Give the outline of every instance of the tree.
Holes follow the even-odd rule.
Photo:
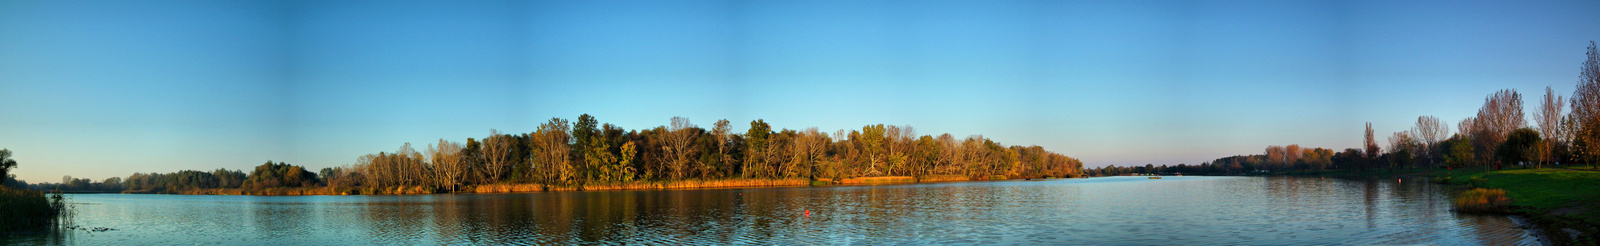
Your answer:
[[[1430,167],[1434,166],[1441,157],[1440,155],[1441,151],[1438,151],[1438,143],[1449,137],[1448,128],[1436,116],[1418,116],[1417,125],[1413,128],[1411,134],[1421,145],[1418,149],[1418,155],[1422,157],[1418,161]]]
[[[1394,133],[1389,139],[1389,158],[1390,168],[1406,166],[1412,164],[1414,160],[1413,155],[1417,144],[1413,137],[1410,136],[1408,132],[1403,131]]]
[[[884,125],[879,124],[877,125],[870,125],[863,127],[861,134],[862,152],[867,156],[868,160],[869,169],[866,170],[867,175],[874,176],[883,174],[877,167],[882,157],[883,147],[885,140],[885,134],[886,130]]]
[[[1531,159],[1532,154],[1537,153],[1535,148],[1541,140],[1538,132],[1529,128],[1520,128],[1511,132],[1506,140],[1497,148],[1500,153],[1497,153],[1503,163],[1513,165],[1527,161]]]
[[[1580,67],[1580,77],[1572,96],[1571,101],[1572,110],[1571,116],[1578,127],[1574,137],[1574,148],[1581,157],[1592,166],[1597,162],[1600,162],[1600,50],[1597,50],[1595,42],[1591,42],[1587,49],[1586,60]]]
[[[1266,163],[1268,167],[1274,168],[1277,166],[1285,164],[1286,151],[1283,146],[1271,145],[1273,146],[1269,146],[1265,149]]]
[[[475,138],[468,138],[465,145],[461,150],[463,170],[463,182],[476,184],[484,182],[481,177],[475,177],[482,173],[483,166],[482,146]]]
[[[626,182],[634,180],[635,170],[633,167],[633,163],[636,157],[636,146],[634,142],[630,141],[624,144],[620,149],[620,155],[617,163],[608,170],[613,170],[613,178],[610,180]]]
[[[3,183],[7,180],[13,179],[9,174],[10,169],[17,168],[18,164],[12,157],[12,152],[8,149],[0,149],[0,183]]]
[[[572,126],[570,135],[573,141],[570,147],[572,163],[578,164],[575,168],[578,175],[590,179],[598,178],[601,167],[615,161],[614,156],[606,153],[609,146],[602,140],[598,122],[594,117],[583,113]]]
[[[290,165],[282,162],[274,163],[269,161],[264,164],[256,167],[249,175],[243,186],[255,189],[282,187],[302,187],[313,186],[321,182],[317,178],[316,174],[305,170],[301,166]],[[193,171],[186,171],[195,173],[199,176],[211,181],[200,187],[188,187],[191,188],[214,188],[216,185],[214,177],[210,177],[209,173]]]
[[[1283,161],[1285,168],[1292,168],[1296,163],[1302,156],[1303,152],[1301,147],[1297,144],[1291,144],[1286,146],[1285,147],[1285,156]]]
[[[1487,147],[1482,145],[1487,141],[1479,138],[1487,138],[1488,132],[1486,129],[1486,124],[1481,124],[1479,118],[1475,116],[1464,118],[1458,125],[1458,135],[1465,136],[1461,139],[1470,140],[1472,147],[1474,160],[1467,163],[1480,164],[1492,162],[1488,158]]]
[[[462,178],[466,172],[464,160],[462,153],[462,149],[461,144],[440,139],[438,143],[429,146],[427,151],[432,159],[433,169],[433,177],[435,177],[437,184],[447,187],[453,193],[457,190],[457,186],[462,182]]]
[[[935,173],[940,174],[961,174],[964,169],[959,166],[960,159],[963,155],[960,143],[956,141],[952,134],[945,133],[936,138],[940,145],[939,158],[934,167]]]
[[[942,148],[942,144],[932,136],[924,135],[917,140],[916,145],[917,147],[913,156],[919,162],[917,175],[928,175],[934,173],[943,154],[941,152]]]
[[[1488,160],[1497,160],[1490,155],[1499,154],[1498,148],[1512,131],[1526,126],[1522,106],[1522,101],[1519,93],[1512,89],[1503,89],[1486,98],[1483,106],[1478,112],[1474,126],[1476,130],[1473,137],[1480,149],[1478,151],[1485,154],[1481,158]]]
[[[616,168],[618,161],[617,157],[607,150],[611,147],[606,142],[595,142],[597,143],[587,145],[588,150],[582,151],[586,154],[580,162],[586,171],[580,172],[586,177],[582,180],[589,181],[616,181],[622,179],[621,175],[621,171]]]
[[[714,138],[717,164],[718,170],[731,171],[730,166],[735,159],[729,154],[730,146],[733,139],[733,135],[731,131],[731,124],[729,120],[725,119],[721,119],[716,122],[712,130],[712,137]],[[722,173],[723,176],[731,176],[731,173]]]
[[[1360,165],[1362,170],[1365,170],[1369,164],[1378,159],[1379,153],[1381,150],[1377,144],[1374,137],[1374,131],[1370,122],[1366,122],[1366,126],[1364,142],[1365,154],[1365,158]]]
[[[897,171],[903,175],[910,160],[910,156],[909,151],[912,138],[916,135],[914,130],[910,125],[902,126],[896,126],[890,125],[885,127],[884,142],[885,151],[884,160],[886,165],[885,172],[888,175],[896,175]]]
[[[693,148],[693,142],[699,135],[699,130],[695,125],[691,124],[688,118],[680,117],[673,117],[665,139],[667,144],[663,149],[671,158],[669,161],[670,174],[672,179],[680,179],[684,177],[684,170],[693,159],[697,149]]]
[[[574,173],[570,161],[571,144],[572,139],[569,133],[569,125],[565,119],[553,118],[547,122],[540,125],[535,132],[529,135],[531,159],[531,163],[536,170],[529,173],[534,175],[533,179],[537,180],[546,185],[567,185]]]
[[[1563,109],[1565,102],[1561,96],[1555,95],[1553,89],[1547,85],[1545,94],[1541,102],[1540,109],[1534,112],[1535,116],[1534,118],[1540,134],[1544,138],[1536,148],[1540,151],[1535,152],[1541,165],[1545,162],[1551,160],[1557,138],[1560,134]]]
[[[1472,166],[1474,159],[1474,151],[1471,139],[1465,135],[1458,134],[1454,137],[1442,142],[1442,145],[1446,147],[1445,156],[1445,164],[1450,167],[1454,168]]]
[[[516,145],[516,141],[511,135],[505,134],[491,128],[489,137],[485,138],[482,142],[481,154],[483,159],[481,173],[480,177],[484,178],[484,183],[491,183],[500,182],[511,167],[514,161],[512,148]]]
[[[822,159],[825,157],[827,146],[830,139],[823,133],[819,132],[817,128],[811,127],[799,133],[794,141],[792,153],[797,156],[791,160],[795,160],[801,176],[814,180],[816,179],[815,175],[821,168]]]
[[[769,125],[760,118],[751,122],[751,127],[744,136],[745,142],[745,160],[741,170],[745,176],[749,177],[754,174],[767,170],[767,151],[768,139],[771,134],[771,129]]]

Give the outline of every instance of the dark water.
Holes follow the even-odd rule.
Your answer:
[[[606,244],[1080,244],[1109,245],[1185,245],[1424,244],[1473,245],[1538,244],[1536,239],[1505,216],[1468,216],[1451,213],[1448,194],[1441,186],[1415,180],[1357,181],[1315,178],[1259,177],[1168,177],[1156,181],[1139,176],[1086,179],[950,183],[881,186],[769,188],[706,190],[584,192],[517,194],[378,196],[304,196],[282,197],[90,194],[70,196],[78,211],[75,225],[117,229],[103,232],[75,231],[7,236],[3,244],[157,245],[180,244],[232,245],[465,244],[563,244],[596,242]]]

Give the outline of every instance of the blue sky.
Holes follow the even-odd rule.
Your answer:
[[[550,117],[574,118],[583,112],[630,130],[665,125],[672,116],[683,116],[702,126],[729,118],[740,132],[758,117],[782,128],[858,129],[867,124],[911,125],[921,134],[983,135],[1010,145],[1036,145],[1084,160],[1087,166],[1198,163],[1227,155],[1259,153],[1269,144],[1343,149],[1359,145],[1364,122],[1371,121],[1381,137],[1410,128],[1418,115],[1436,115],[1453,125],[1476,111],[1487,94],[1507,87],[1522,92],[1530,109],[1547,85],[1570,95],[1588,42],[1600,37],[1600,1],[1575,1],[532,1],[156,1],[0,1],[0,147],[15,151],[20,180],[58,182],[62,175],[98,179],[140,172],[249,168],[271,159],[316,169],[353,163],[359,155],[392,150],[409,141],[419,150],[441,138],[457,141],[487,135],[489,129],[526,133]]]

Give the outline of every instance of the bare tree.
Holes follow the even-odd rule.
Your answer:
[[[1498,149],[1500,144],[1505,141],[1511,131],[1526,126],[1520,94],[1511,89],[1505,89],[1492,94],[1485,99],[1485,103],[1478,113],[1474,126],[1477,132],[1473,134],[1474,141],[1480,151],[1480,158],[1486,161],[1493,160],[1493,155]]]
[[[1422,159],[1423,163],[1427,164],[1431,167],[1437,157],[1436,145],[1440,142],[1448,138],[1448,129],[1436,116],[1418,116],[1417,124],[1412,130],[1411,135],[1422,145],[1418,150],[1418,155],[1424,157]]]
[[[1485,122],[1496,138],[1504,139],[1512,130],[1525,127],[1526,123],[1523,112],[1522,101],[1520,94],[1513,89],[1506,89],[1497,92],[1486,98],[1485,105],[1480,111],[1479,119]]]
[[[808,174],[810,178],[815,179],[815,173],[817,170],[821,159],[825,156],[827,147],[829,140],[827,134],[819,132],[816,127],[812,127],[805,130],[801,135],[804,140],[802,144],[796,144],[796,146],[803,146],[804,152],[796,151],[804,156],[806,168],[808,170],[803,173]]]
[[[905,125],[898,128],[898,132],[895,138],[891,139],[896,148],[892,153],[892,158],[895,158],[897,163],[898,169],[902,170],[902,175],[906,173],[903,171],[910,169],[912,154],[912,150],[915,148],[913,139],[917,136],[914,128],[909,125]]]
[[[428,172],[424,163],[424,157],[412,147],[410,143],[404,143],[401,148],[397,150],[392,161],[393,164],[389,165],[398,175],[398,180],[400,185],[426,185],[426,182],[430,180],[427,176]]]
[[[885,151],[882,156],[885,164],[883,170],[886,175],[894,175],[895,171],[903,165],[904,158],[898,158],[901,150],[898,141],[901,137],[901,131],[899,126],[887,125],[884,129],[884,134],[880,144],[884,147]]]
[[[690,123],[689,118],[679,117],[672,117],[669,132],[666,136],[667,144],[664,150],[673,158],[670,162],[669,168],[673,179],[679,179],[683,177],[683,169],[692,159],[695,150],[692,145],[694,140],[699,133],[694,129],[697,127]]]
[[[431,145],[427,148],[428,153],[432,159],[433,169],[433,176],[436,178],[439,185],[446,186],[454,193],[458,184],[460,184],[465,173],[465,163],[461,154],[462,147],[459,143],[447,141],[440,138],[439,143]]]
[[[955,164],[957,163],[962,153],[960,153],[960,145],[951,134],[946,133],[940,135],[936,138],[941,148],[939,157],[935,165],[935,172],[941,174],[954,174],[959,173]]]
[[[512,148],[515,144],[515,139],[510,135],[491,129],[490,136],[483,140],[481,154],[484,158],[483,163],[484,167],[480,169],[481,173],[481,177],[486,178],[485,183],[491,183],[501,181],[507,171],[515,160],[512,159]]]
[[[1560,140],[1561,123],[1565,101],[1562,96],[1556,95],[1551,87],[1547,86],[1545,94],[1541,103],[1540,110],[1535,111],[1535,120],[1538,126],[1538,129],[1544,139],[1539,148],[1541,165],[1546,162],[1552,159],[1554,147],[1557,146]]]
[[[962,169],[966,171],[966,175],[970,176],[985,177],[989,176],[988,169],[983,167],[988,164],[989,152],[985,145],[986,138],[981,135],[971,135],[961,142],[961,153],[964,155],[961,161]]]
[[[765,163],[765,169],[761,169],[758,176],[776,178],[786,177],[789,174],[799,174],[794,168],[796,163],[793,163],[793,159],[797,156],[791,153],[795,139],[792,130],[784,129],[770,134],[766,140],[766,144],[761,146],[761,151],[757,151],[762,157],[762,162]]]

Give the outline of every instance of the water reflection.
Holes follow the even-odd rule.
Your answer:
[[[1449,200],[1442,187],[1419,181],[1379,180],[1360,181],[1314,178],[1264,177],[1170,177],[1157,181],[1136,177],[813,188],[576,192],[517,194],[396,196],[327,196],[279,197],[139,195],[76,195],[71,198],[81,204],[78,224],[120,229],[96,234],[76,231],[7,236],[4,244],[312,244],[514,244],[537,245],[587,243],[620,244],[1087,244],[1204,245],[1269,244],[1536,244],[1532,237],[1504,216],[1462,216],[1449,212]]]

